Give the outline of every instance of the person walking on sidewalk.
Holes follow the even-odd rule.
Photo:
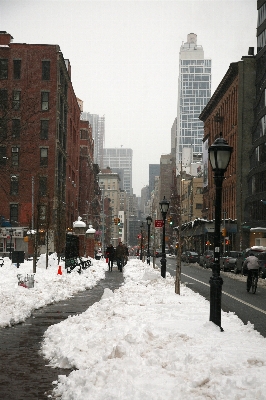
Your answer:
[[[106,249],[106,258],[108,258],[108,263],[109,271],[112,271],[114,258],[115,256],[115,250],[112,244],[110,244]]]
[[[129,251],[127,246],[126,245],[125,243],[124,246],[123,244],[125,254],[124,255],[124,265],[126,265],[128,260],[129,255]]]
[[[118,246],[116,248],[116,257],[118,269],[121,273],[122,271],[124,260],[125,252],[124,247],[122,243],[123,242],[119,242]]]

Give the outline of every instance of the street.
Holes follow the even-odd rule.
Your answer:
[[[247,293],[246,288],[246,277],[228,272],[221,271],[221,275],[224,281],[222,289],[222,309],[226,312],[234,312],[246,325],[249,321],[254,327],[262,336],[266,337],[266,288],[265,281],[260,278],[256,294]],[[189,287],[194,291],[205,297],[208,300],[210,300],[210,289],[209,280],[212,274],[211,269],[205,269],[197,264],[187,264],[182,261],[181,274],[181,282]],[[167,258],[167,263],[166,270],[174,277],[176,273],[176,258]],[[160,268],[160,258],[156,258],[156,265]]]

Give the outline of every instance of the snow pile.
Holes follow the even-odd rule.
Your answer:
[[[174,279],[167,274],[167,279],[161,278],[160,273],[138,260],[130,260],[124,269],[125,283],[111,295],[109,290],[105,292],[100,302],[96,303],[85,312],[48,328],[45,334],[42,351],[52,366],[76,369],[67,376],[60,376],[53,393],[63,400],[83,400],[90,399],[99,400],[114,399],[129,400],[220,399],[266,399],[266,340],[254,330],[252,324],[244,325],[233,313],[222,313],[223,332],[215,325],[209,321],[209,302],[185,286],[181,286],[181,295],[174,294]]]
[[[41,256],[36,269],[36,274],[34,274],[34,288],[29,289],[18,285],[18,273],[22,278],[33,275],[33,261],[26,261],[18,267],[7,258],[4,259],[4,265],[0,270],[0,327],[10,326],[23,321],[30,316],[33,310],[43,307],[48,304],[63,300],[72,296],[77,292],[94,287],[100,279],[105,278],[105,272],[109,266],[104,262],[93,260],[93,265],[80,274],[75,270],[68,275],[64,268],[64,262],[60,263],[62,275],[58,275],[58,266],[56,254],[52,254],[49,258],[48,267],[46,270],[46,262],[45,255]]]

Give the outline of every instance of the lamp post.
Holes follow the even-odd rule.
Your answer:
[[[220,327],[221,330],[223,330],[221,326],[221,303],[222,287],[223,281],[220,275],[220,247],[221,243],[220,236],[222,192],[222,186],[224,178],[224,174],[227,169],[233,149],[222,137],[220,132],[220,137],[215,140],[208,150],[209,158],[214,175],[214,180],[216,188],[215,209],[215,221],[214,244],[214,261],[212,265],[212,275],[209,282],[210,284],[210,320]]]
[[[140,260],[142,260],[143,256],[142,248],[143,246],[143,222],[142,222],[140,227],[141,229],[141,239],[140,248],[141,246],[140,251]]]
[[[146,218],[148,230],[148,242],[147,257],[147,264],[150,265],[150,228],[152,221],[151,215]]]
[[[164,279],[166,276],[166,262],[165,243],[165,225],[166,215],[168,211],[170,202],[165,199],[165,195],[163,199],[160,203],[159,201],[160,208],[163,218],[163,227],[162,254],[162,259],[160,260],[161,264],[161,275]]]
[[[10,241],[9,248],[9,258],[11,261],[12,247],[12,239],[14,231],[11,227],[9,230]]]

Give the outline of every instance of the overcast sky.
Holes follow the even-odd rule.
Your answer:
[[[132,1],[68,0],[0,0],[0,29],[12,34],[15,43],[29,43],[58,44],[65,58],[70,60],[72,68],[72,82],[76,96],[84,100],[84,111],[105,116],[106,125],[105,136],[105,147],[127,147],[133,149],[133,190],[136,195],[140,195],[141,188],[148,184],[148,164],[160,162],[160,155],[170,153],[170,134],[172,125],[176,116],[177,102],[178,72],[179,52],[182,42],[187,40],[187,33],[197,33],[198,44],[203,46],[205,57],[212,59],[212,94],[216,88],[232,62],[240,61],[243,55],[247,55],[249,47],[256,47],[256,33],[257,13],[255,0],[177,0],[173,1],[137,0]]]

